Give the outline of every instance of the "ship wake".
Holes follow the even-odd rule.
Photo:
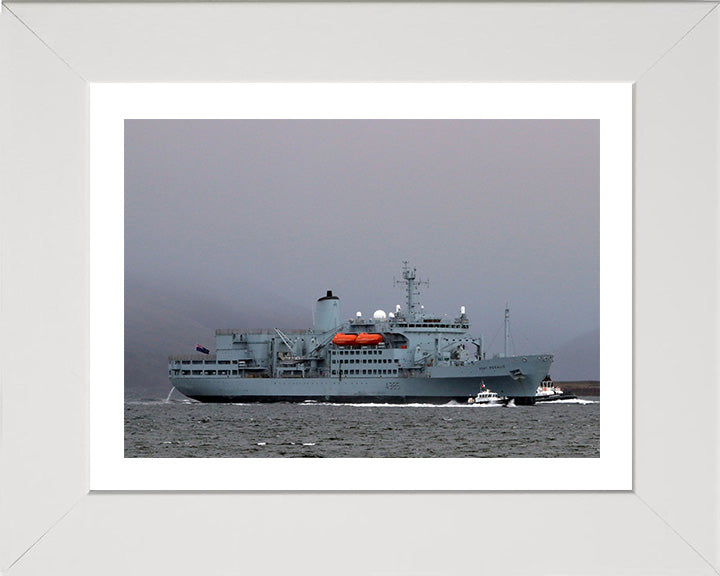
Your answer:
[[[537,405],[546,405],[569,404],[577,404],[581,405],[590,404],[596,404],[600,402],[598,401],[588,400],[584,399],[577,398],[573,399],[568,399],[550,400],[542,402],[538,402]]]

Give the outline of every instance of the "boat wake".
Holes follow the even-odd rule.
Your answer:
[[[578,398],[572,399],[547,400],[542,402],[538,402],[536,405],[551,405],[564,404],[578,404],[582,405],[589,404],[595,404],[600,402],[596,401],[582,399]]]
[[[302,407],[321,406],[375,408],[392,408],[396,409],[409,408],[449,408],[472,409],[506,407],[516,407],[514,401],[506,403],[472,403],[465,404],[454,401],[445,404],[417,403],[400,404],[392,403],[341,403],[309,401],[295,404]],[[169,400],[165,399],[129,400],[124,403],[128,405],[151,405],[164,404],[187,405],[202,404],[202,402],[185,398],[174,398]],[[538,402],[535,406],[566,404],[584,405],[589,404],[599,404],[597,400],[588,400],[587,399],[564,399]],[[233,406],[257,406],[257,403],[229,403]]]
[[[343,406],[350,407],[381,408],[463,408],[472,407],[472,405],[461,404],[454,401],[446,404],[416,403],[401,404],[393,403],[346,403],[324,402],[304,402],[297,405],[302,406],[332,406],[339,407]]]
[[[465,404],[453,401],[443,404],[421,403],[409,403],[405,404],[389,403],[345,403],[323,402],[304,402],[297,405],[302,406],[332,406],[339,407],[343,406],[348,407],[385,408],[394,408],[398,409],[407,408],[455,408],[468,409],[497,407],[502,407],[504,403],[489,403]]]
[[[189,404],[201,404],[201,402],[195,400],[184,398],[173,398],[169,400],[165,399],[141,399],[125,400],[124,403],[126,405],[161,405],[168,404],[172,405]]]

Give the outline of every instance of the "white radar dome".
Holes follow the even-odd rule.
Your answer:
[[[373,319],[378,320],[384,320],[387,318],[387,314],[382,310],[376,310],[373,314]]]

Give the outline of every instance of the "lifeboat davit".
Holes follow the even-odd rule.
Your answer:
[[[339,346],[348,346],[355,345],[358,335],[354,334],[350,334],[338,333],[333,338],[332,342]]]
[[[360,333],[357,337],[355,344],[364,346],[369,345],[375,345],[380,344],[383,340],[382,334],[364,333]]]

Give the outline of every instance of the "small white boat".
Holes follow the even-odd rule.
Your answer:
[[[468,404],[501,404],[506,402],[507,398],[499,396],[497,393],[491,391],[483,384],[480,392],[474,397],[468,398]]]

